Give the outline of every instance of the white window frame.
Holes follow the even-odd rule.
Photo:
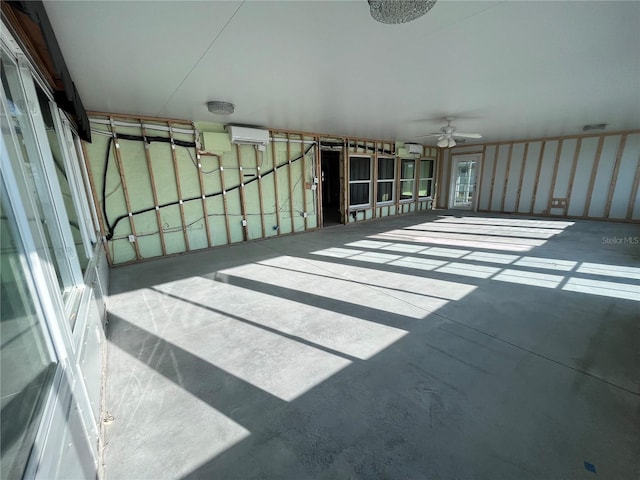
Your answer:
[[[428,200],[433,198],[434,178],[436,165],[435,163],[435,159],[429,158],[420,158],[419,163],[420,167],[419,168],[417,190],[418,188],[418,198],[421,200]],[[420,196],[420,184],[423,180],[427,180],[429,182],[431,195]],[[428,161],[432,162],[432,167],[431,171],[433,176],[429,177],[423,176],[422,167],[422,162],[426,162],[424,161]]]
[[[377,175],[376,182],[376,205],[383,206],[395,204],[396,192],[396,157],[390,156],[377,156],[377,167],[376,171]],[[380,164],[380,160],[391,160],[393,163],[393,177],[390,179],[380,179],[379,176],[380,169],[379,168]],[[378,196],[379,188],[380,184],[385,184],[390,183],[392,187],[391,195],[391,199],[383,201],[378,201]]]
[[[372,192],[373,170],[372,166],[373,161],[373,157],[366,155],[350,155],[349,157],[348,174],[349,172],[348,189],[349,210],[361,209],[364,208],[371,207],[372,203]],[[365,180],[351,180],[351,160],[354,158],[361,158],[369,160],[369,178]],[[368,198],[368,202],[361,204],[351,204],[351,184],[369,184]]]
[[[414,202],[416,198],[416,177],[417,171],[415,158],[400,158],[399,167],[399,176],[398,174],[399,182],[399,188],[398,195],[400,203],[407,203]],[[414,173],[412,178],[404,178],[402,166],[403,162],[413,162],[414,166],[413,169]],[[413,182],[412,195],[410,198],[402,198],[403,187],[402,189],[403,182]]]

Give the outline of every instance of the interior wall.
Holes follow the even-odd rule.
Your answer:
[[[480,176],[478,180],[478,211],[579,217],[583,218],[634,221],[640,220],[640,199],[638,192],[640,181],[640,130],[634,131],[510,142],[455,148],[445,154],[445,169],[450,166],[451,156],[481,149],[483,156]],[[447,208],[445,194],[438,203],[438,208]],[[445,182],[448,188],[450,177],[448,173]]]

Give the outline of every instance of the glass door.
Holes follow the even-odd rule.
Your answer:
[[[452,156],[452,163],[451,194],[449,208],[475,210],[476,206],[476,194],[477,174],[480,157],[477,155],[466,155],[464,156]]]

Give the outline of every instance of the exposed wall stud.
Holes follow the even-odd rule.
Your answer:
[[[551,214],[550,210],[551,210],[553,204],[552,200],[554,197],[554,193],[557,177],[559,166],[559,162],[563,146],[563,139],[560,139],[556,148],[556,153],[554,162],[554,166],[552,175],[550,188],[547,205],[547,213]]]
[[[520,174],[519,179],[516,199],[514,211],[518,214],[519,209],[521,194],[526,166],[529,146],[529,142],[526,142],[524,148]]]
[[[153,200],[155,205],[159,205],[157,193],[150,152],[149,145],[145,142],[143,143],[145,156]],[[159,238],[160,239],[162,255],[166,257],[167,253],[162,220],[159,208],[155,209],[158,230]],[[141,131],[143,137],[147,138],[146,130],[141,119],[140,121]]]
[[[495,180],[497,167],[499,147],[496,144],[492,171],[492,175],[490,185],[490,191],[489,200],[488,211],[492,211],[492,202],[494,190]]]
[[[593,164],[587,193],[585,201],[585,206],[583,212],[583,216],[587,218],[591,205],[592,194],[599,165],[605,137],[604,136],[600,136]]]
[[[609,217],[610,213],[611,205],[618,177],[621,161],[622,156],[625,148],[627,139],[627,135],[625,133],[621,138],[618,148],[613,171],[610,185],[606,202],[604,217]]]
[[[302,180],[303,213],[307,211],[307,180],[305,144],[304,141],[304,136],[300,134],[300,144],[302,159],[301,157]],[[304,229],[307,230],[308,228],[308,216],[304,215]]]
[[[89,157],[86,150],[86,146],[84,141],[80,141],[83,155],[83,160],[86,170],[94,203],[96,207],[97,216],[99,224],[101,238],[104,238],[107,233],[107,229],[105,226],[106,219],[103,218],[102,208],[98,208],[101,204],[97,196],[97,191],[91,168],[88,162]],[[102,242],[107,258],[107,260],[110,266],[114,265],[110,250],[106,242]],[[112,141],[110,138],[108,141]]]
[[[271,142],[272,162],[273,169],[274,187],[275,205],[277,228],[277,235],[280,235],[280,228],[281,222],[280,215],[278,181],[278,168],[276,150],[274,141]],[[272,137],[275,132],[271,132]]]
[[[115,152],[115,158],[118,166],[118,170],[124,195],[125,204],[128,212],[132,211],[124,174],[123,164],[120,149],[116,147]],[[133,244],[136,256],[136,260],[140,260],[142,258],[139,250],[138,241],[131,243]],[[137,238],[137,235],[133,218],[129,215],[130,228],[133,235]],[[118,142],[115,129],[112,118],[110,117],[111,126],[110,127],[114,136],[113,140],[118,147]]]
[[[177,156],[175,148],[173,132],[172,123],[168,121],[169,129],[169,133],[171,141],[171,152],[178,196],[179,202],[179,208],[182,225],[183,234],[185,245],[187,251],[191,250],[189,242],[187,227],[184,210],[182,190],[180,179],[178,162],[177,161]]]
[[[265,219],[264,210],[263,192],[262,185],[262,176],[261,163],[259,160],[260,155],[266,155],[266,150],[260,154],[258,149],[254,147],[254,155],[256,167],[257,182],[258,188],[259,203],[260,213],[261,226],[262,238],[266,237]]]
[[[235,144],[236,150],[237,160],[239,168],[239,179],[240,183],[239,187],[240,201],[241,214],[243,219],[243,226],[246,227],[246,221],[247,215],[245,197],[244,180],[243,161],[242,163],[241,147],[239,144]],[[242,228],[244,242],[248,240],[248,228]]]
[[[295,232],[295,213],[293,193],[294,191],[293,187],[292,172],[291,149],[290,134],[286,133],[286,141],[287,162],[288,160],[287,169],[288,178],[289,196],[290,211],[291,229],[291,233]]]
[[[316,210],[316,227],[324,227],[323,219],[324,217],[322,203],[323,199],[322,192],[322,183],[320,183],[322,180],[321,158],[320,137],[314,137],[314,141],[316,142],[316,146],[314,147],[315,165],[315,175],[319,182],[316,186],[315,194]]]
[[[578,138],[576,145],[571,167],[569,183],[567,192],[566,197],[566,204],[564,214],[566,217],[570,204],[572,195],[572,191],[575,179],[575,176],[577,168],[577,164],[579,157],[582,142],[582,138]]]
[[[633,218],[634,209],[636,200],[640,186],[640,156],[639,156],[635,174],[632,188],[628,204],[626,216],[626,220],[632,220]]]
[[[221,156],[219,170],[220,174],[220,180],[221,184],[223,205],[225,221],[227,241],[228,244],[231,244],[231,234],[229,218],[228,209],[228,203],[226,195],[226,189],[225,182],[223,161]]]
[[[537,163],[535,180],[534,181],[534,186],[533,190],[532,195],[531,205],[529,213],[534,213],[535,208],[535,204],[539,185],[539,182],[544,154],[546,146],[546,141],[542,141]]]
[[[512,142],[509,146],[505,175],[503,191],[503,195],[502,195],[500,211],[503,212],[505,211],[505,204],[507,193],[512,157],[514,144]]]

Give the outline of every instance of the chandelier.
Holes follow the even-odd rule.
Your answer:
[[[379,22],[389,24],[394,24],[405,23],[414,20],[427,13],[434,5],[437,0],[368,0],[372,17]]]

